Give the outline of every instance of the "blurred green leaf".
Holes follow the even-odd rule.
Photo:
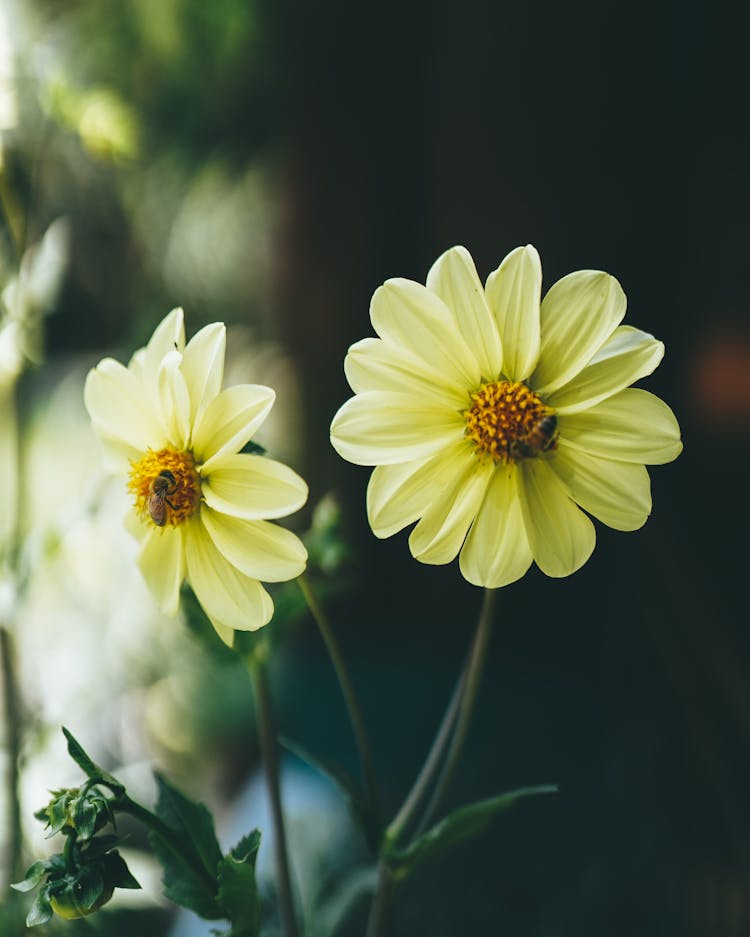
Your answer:
[[[383,858],[397,876],[407,876],[415,867],[424,862],[433,859],[463,841],[484,831],[497,816],[524,798],[544,794],[557,793],[556,785],[541,785],[521,788],[456,809],[405,848],[390,846],[385,849]]]

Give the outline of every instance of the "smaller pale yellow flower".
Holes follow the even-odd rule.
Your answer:
[[[181,584],[186,578],[222,640],[231,646],[235,630],[256,630],[272,619],[273,601],[261,583],[292,580],[304,570],[307,557],[303,544],[293,533],[268,521],[291,514],[305,503],[308,489],[303,479],[285,465],[259,455],[241,452],[270,412],[276,394],[262,385],[238,385],[222,390],[226,330],[220,322],[203,327],[186,346],[182,309],[173,310],[158,326],[147,346],[135,353],[127,368],[107,357],[87,376],[84,398],[94,429],[103,444],[110,469],[125,474],[134,509],[127,519],[128,528],[140,541],[139,566],[161,609],[168,615],[177,614]]]
[[[413,556],[426,564],[449,563],[460,553],[460,571],[469,582],[494,589],[523,577],[533,560],[548,576],[565,577],[583,565],[594,550],[595,532],[588,513],[614,529],[633,530],[643,525],[651,510],[650,481],[645,465],[669,462],[681,452],[679,427],[670,409],[654,395],[628,386],[653,371],[663,357],[664,345],[647,333],[622,324],[627,301],[618,280],[600,271],[578,271],[563,278],[541,299],[542,268],[536,250],[529,244],[510,253],[482,286],[468,251],[458,246],[441,255],[428,274],[426,286],[404,279],[389,279],[372,297],[370,317],[378,338],[367,338],[350,347],[344,367],[355,396],[342,406],[331,424],[331,443],[346,460],[375,467],[368,486],[367,507],[371,528],[378,537],[388,537],[417,521],[408,541]]]

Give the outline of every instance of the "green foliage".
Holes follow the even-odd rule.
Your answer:
[[[34,863],[27,871],[23,880],[11,886],[19,892],[26,892],[41,886],[26,919],[27,927],[47,923],[54,913],[67,920],[89,916],[109,901],[115,888],[136,889],[141,888],[114,847],[120,842],[114,835],[95,838],[83,844],[76,840],[75,830],[70,829],[64,852]]]
[[[471,837],[483,832],[496,817],[525,797],[558,792],[555,785],[540,785],[521,788],[456,809],[403,849],[387,842],[382,855],[387,864],[398,877],[405,877],[419,865],[434,858]]]
[[[74,830],[80,839],[89,839],[108,822],[114,826],[114,819],[108,798],[93,784],[89,783],[80,788],[64,789],[52,792],[54,796],[48,805],[35,812],[35,817],[41,821],[46,820],[49,829],[48,838],[59,832]]]
[[[225,916],[216,898],[216,880],[217,868],[222,856],[215,833],[211,815],[203,804],[195,804],[177,790],[162,775],[155,775],[159,791],[155,814],[167,827],[169,836],[157,828],[150,829],[149,837],[153,850],[163,869],[164,894],[176,903],[188,908],[206,919],[218,919]]]
[[[257,937],[261,920],[255,873],[255,861],[260,841],[258,830],[245,837],[227,856],[223,856],[215,834],[213,819],[205,805],[192,801],[157,773],[158,800],[153,814],[129,798],[123,785],[96,764],[68,730],[64,729],[70,754],[89,778],[81,788],[56,790],[49,804],[35,814],[55,832],[66,836],[64,852],[32,864],[22,881],[12,886],[21,893],[42,886],[27,916],[28,927],[48,922],[54,913],[66,920],[88,916],[109,901],[115,888],[140,888],[115,848],[119,841],[116,835],[95,835],[107,821],[114,827],[117,811],[127,812],[148,826],[152,848],[163,869],[164,892],[168,898],[209,920],[228,919],[232,925],[227,937]],[[106,798],[96,785],[101,784],[112,790],[112,797]]]
[[[107,787],[117,796],[124,794],[125,787],[112,776],[95,764],[67,728],[63,727],[62,731],[66,739],[69,754],[91,781],[102,784]]]
[[[218,869],[219,901],[227,913],[232,927],[227,937],[257,937],[260,931],[260,905],[255,875],[255,863],[260,842],[260,832],[256,830],[242,839],[220,862]]]
[[[194,803],[170,784],[164,777],[156,775],[159,792],[155,814],[169,830],[169,835],[155,827],[150,830],[150,840],[155,854],[162,865],[164,892],[168,898],[210,920],[225,918],[233,924],[228,937],[255,937],[259,931],[260,911],[255,875],[255,860],[260,841],[260,834],[257,830],[247,836],[226,856],[222,856],[215,832],[212,816],[203,804]]]

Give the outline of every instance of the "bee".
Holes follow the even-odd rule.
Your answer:
[[[174,475],[171,471],[164,469],[151,481],[147,503],[148,511],[153,523],[161,528],[166,524],[166,509],[167,505],[175,511],[174,505],[169,501],[169,497],[176,489],[176,480]]]
[[[511,455],[516,461],[525,458],[533,458],[556,448],[558,435],[557,424],[557,416],[553,414],[547,414],[535,423],[525,436],[511,443]]]

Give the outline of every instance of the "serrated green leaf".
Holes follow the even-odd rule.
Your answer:
[[[218,880],[219,886],[218,899],[232,925],[231,929],[227,937],[258,937],[260,929],[260,905],[255,874],[255,863],[260,842],[260,832],[256,830],[245,837],[220,861],[218,869]]]
[[[80,744],[66,727],[61,727],[67,741],[68,752],[73,759],[91,780],[106,785],[117,797],[125,793],[125,787],[112,776],[99,767],[88,755]]]
[[[37,886],[44,877],[47,871],[47,865],[45,861],[40,860],[33,863],[26,872],[24,879],[16,883],[12,883],[10,887],[20,892],[26,892],[31,890]]]
[[[346,772],[334,765],[317,757],[303,746],[285,736],[279,739],[281,745],[301,760],[330,780],[339,791],[347,804],[353,818],[362,831],[368,846],[372,852],[376,853],[381,834],[376,817],[366,803],[356,783]]]
[[[161,775],[156,772],[155,776],[158,788],[158,796],[155,813],[171,828],[187,835],[208,874],[213,878],[222,855],[215,832],[213,818],[210,812],[204,804],[194,802],[184,795]]]
[[[555,785],[540,785],[521,788],[456,809],[405,848],[389,847],[384,851],[384,859],[388,866],[399,876],[406,876],[419,864],[435,858],[447,850],[472,836],[479,834],[502,812],[506,810],[525,797],[558,792]]]
[[[46,923],[52,918],[53,914],[47,894],[43,890],[37,896],[26,918],[26,927],[31,927],[41,925]]]
[[[250,862],[254,868],[258,850],[260,846],[261,838],[261,833],[259,829],[255,829],[240,840],[230,851],[230,856],[235,859],[241,862]]]
[[[215,898],[216,885],[214,881],[199,873],[188,857],[191,850],[189,841],[185,840],[182,848],[151,830],[149,838],[154,855],[162,867],[162,879],[164,895],[171,901],[194,912],[204,919],[213,920],[224,918],[225,914]]]
[[[173,901],[194,911],[206,919],[216,919],[224,916],[216,898],[218,865],[223,857],[215,834],[212,815],[204,805],[195,803],[176,789],[162,776],[157,773],[158,797],[155,814],[175,833],[173,842],[151,830],[150,837],[155,854],[162,866],[165,895]]]

